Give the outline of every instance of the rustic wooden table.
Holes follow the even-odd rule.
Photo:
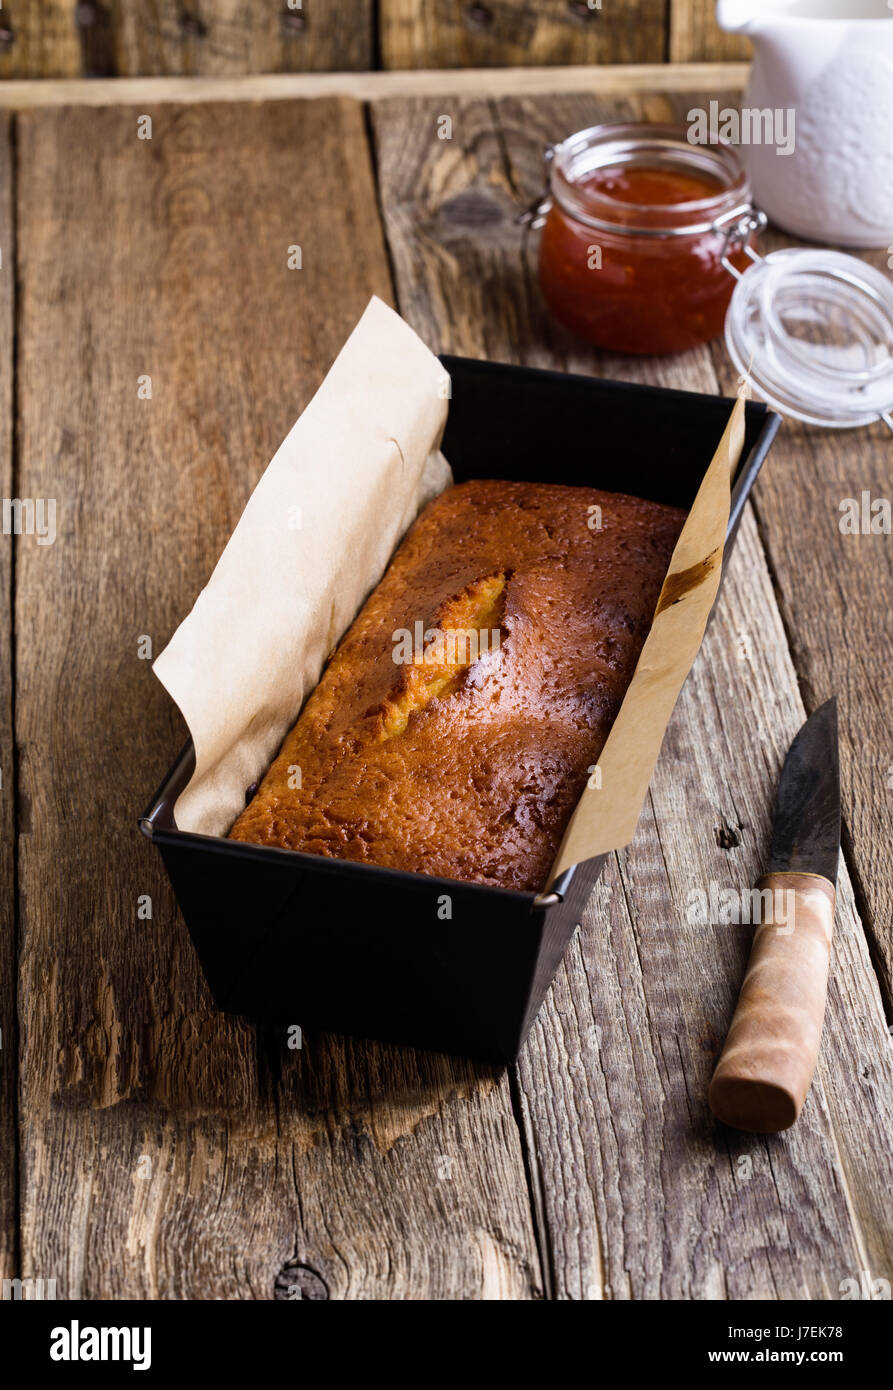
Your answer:
[[[4,1273],[56,1280],[58,1297],[238,1299],[287,1297],[436,1299],[841,1297],[843,1280],[893,1278],[893,1064],[884,1010],[891,1000],[891,538],[840,534],[840,499],[891,493],[891,443],[882,427],[840,434],[785,424],[747,511],[717,615],[675,713],[634,843],[612,860],[516,1069],[508,1071],[339,1037],[313,1036],[291,1053],[282,1034],[215,1013],[157,857],[136,831],[136,815],[182,741],[183,726],[140,652],[159,652],[203,585],[260,472],[323,375],[373,291],[393,303],[434,349],[715,392],[735,383],[722,345],[670,359],[628,360],[588,352],[547,318],[514,216],[540,188],[544,143],[593,122],[626,115],[660,120],[741,83],[738,69],[666,70],[647,86],[647,73],[446,74],[357,78],[359,96],[337,95],[350,79],[253,79],[215,102],[178,83],[23,88],[7,94],[0,120],[0,467],[4,496],[58,499],[56,544],[4,536],[0,550],[0,716],[3,918],[0,940],[0,1260]],[[763,863],[779,762],[805,712],[833,693],[840,699],[846,827],[827,1024],[816,1081],[799,1125],[781,1138],[745,1137],[712,1122],[705,1091],[742,976],[750,929],[691,927],[685,918],[688,892],[709,882],[749,888]],[[138,115],[152,114],[152,141],[138,139]],[[303,269],[288,270],[288,247],[303,247]],[[440,116],[452,117],[452,139],[437,138]]]

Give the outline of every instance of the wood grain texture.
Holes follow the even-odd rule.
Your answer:
[[[889,658],[893,583],[893,540],[886,534],[841,533],[841,505],[847,497],[862,505],[862,493],[893,503],[891,435],[882,424],[854,430],[830,430],[788,421],[774,456],[774,466],[765,473],[755,499],[761,532],[770,558],[780,606],[807,708],[811,711],[832,695],[838,695],[845,841],[888,1012],[893,1017],[893,877],[890,872],[890,826],[893,813],[893,667]],[[735,369],[719,348],[714,353],[717,375],[727,388]],[[794,242],[774,230],[760,240],[763,253]],[[884,271],[889,271],[887,252],[864,252],[862,258]]]
[[[716,619],[674,716],[636,839],[612,862],[539,1019],[519,1067],[520,1106],[527,1125],[530,1170],[537,1174],[552,1284],[557,1297],[840,1297],[839,1283],[865,1269],[889,1279],[893,1258],[885,1195],[891,1180],[893,1070],[880,999],[846,870],[842,868],[828,1022],[816,1083],[798,1127],[785,1139],[749,1139],[715,1125],[706,1105],[707,1085],[734,1006],[749,947],[750,929],[689,924],[689,893],[715,884],[749,890],[763,866],[776,781],[784,752],[804,714],[797,681],[752,515],[748,510]],[[716,392],[717,380],[709,350],[656,360],[618,358],[590,351],[549,320],[541,303],[532,253],[513,219],[542,186],[541,146],[595,121],[631,116],[661,119],[680,113],[678,102],[654,94],[638,100],[561,97],[439,103],[416,100],[376,103],[373,110],[383,207],[401,311],[435,349]],[[451,114],[453,140],[437,139],[437,118]],[[778,444],[770,462],[784,485],[784,444]]]
[[[373,0],[252,0],[191,0],[187,7],[172,0],[155,0],[149,7],[131,0],[114,0],[116,70],[122,75],[223,74],[367,69],[373,66]]]
[[[375,67],[378,52],[384,67],[394,69],[489,67],[741,60],[750,57],[749,41],[722,32],[716,21],[714,0],[631,0],[619,6],[612,0],[551,0],[537,4],[527,0],[385,0],[299,0],[202,0],[4,0],[0,17],[0,78],[46,79],[150,75],[177,76],[368,70]]]
[[[752,55],[752,45],[749,40],[738,35],[728,33],[719,26],[716,16],[716,0],[670,0],[669,62],[719,62],[748,60]]]
[[[463,0],[380,0],[379,40],[383,67],[396,69],[522,66],[529,64],[658,63],[666,60],[667,0],[630,0],[621,6],[585,0],[545,0],[545,4],[524,0],[482,0],[476,4]]]
[[[78,0],[40,0],[39,4],[29,0],[3,0],[0,16],[0,80],[11,78],[71,78],[81,76],[84,72],[82,51],[75,19]]]
[[[159,862],[133,820],[179,745],[183,728],[137,647],[145,634],[158,652],[203,585],[254,483],[374,292],[388,299],[390,284],[360,107],[336,100],[294,104],[157,108],[151,141],[139,142],[133,109],[35,111],[19,117],[21,487],[58,500],[58,539],[53,547],[22,549],[17,584],[21,915],[23,1256],[24,1273],[57,1279],[60,1298],[534,1298],[542,1291],[519,1138],[506,1078],[483,1067],[318,1036],[291,1053],[281,1033],[262,1032],[213,1011]],[[287,269],[288,247],[302,245],[303,270]],[[151,375],[152,399],[138,399],[138,378]],[[138,919],[139,896],[151,897],[152,920]]]
[[[11,589],[15,535],[0,535],[0,1280],[14,1275],[17,1256],[17,1080],[18,1072],[16,1004],[17,957],[17,927],[15,913],[15,767],[12,725],[12,672]],[[10,116],[0,112],[0,494],[4,499],[13,497],[14,322],[15,250],[13,220],[13,171],[12,122]]]
[[[647,64],[499,69],[432,70],[273,74],[226,77],[141,77],[102,79],[18,80],[0,81],[0,107],[15,110],[54,105],[138,105],[144,109],[162,103],[202,103],[213,101],[292,100],[296,98],[341,95],[369,101],[386,96],[431,95],[439,94],[484,96],[636,91],[645,86],[656,91],[685,91],[719,87],[744,88],[749,70],[745,64],[694,64],[653,66]]]
[[[39,0],[5,0],[0,15],[0,78],[108,77],[138,75],[200,75],[368,69],[373,66],[373,0],[204,0]]]

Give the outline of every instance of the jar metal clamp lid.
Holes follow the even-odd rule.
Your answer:
[[[767,225],[765,215],[752,210],[727,232],[723,266],[737,281],[725,322],[725,340],[732,362],[763,399],[783,413],[817,426],[844,428],[864,426],[880,418],[893,433],[893,286],[878,270],[855,257],[825,248],[788,248],[760,257],[748,244],[749,236]],[[728,260],[731,250],[739,245],[754,263],[742,272]]]

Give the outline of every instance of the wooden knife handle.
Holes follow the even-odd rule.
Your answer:
[[[731,1127],[768,1134],[788,1128],[798,1118],[815,1070],[823,1026],[836,888],[823,876],[797,873],[778,873],[765,875],[756,887],[772,893],[772,921],[762,910],[736,1011],[709,1089],[709,1104],[715,1116]]]

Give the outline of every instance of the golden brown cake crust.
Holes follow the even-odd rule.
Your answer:
[[[534,892],[542,887],[590,768],[596,761],[634,670],[685,513],[653,502],[587,488],[497,481],[472,481],[449,489],[427,507],[406,536],[384,576],[343,639],[250,804],[231,828],[230,838]],[[401,653],[421,622],[427,660],[395,665],[394,652]],[[472,659],[477,628],[498,633],[498,647]]]

